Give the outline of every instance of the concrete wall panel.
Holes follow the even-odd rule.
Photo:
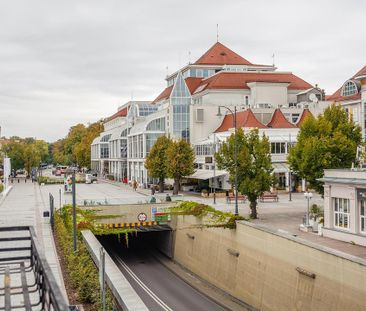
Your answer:
[[[191,216],[178,217],[174,258],[178,262],[196,274],[241,300],[261,310],[365,310],[366,306],[364,298],[366,294],[366,261],[334,252],[328,249],[319,247],[291,236],[287,236],[243,222],[238,223],[237,230],[232,230],[217,228],[194,228],[191,224],[197,224],[197,219]],[[295,268],[300,268],[316,275],[315,279],[298,272]]]

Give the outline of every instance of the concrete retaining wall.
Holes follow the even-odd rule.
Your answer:
[[[174,259],[191,271],[232,295],[259,310],[314,310],[318,311],[325,310],[339,311],[344,310],[366,310],[366,261],[361,259],[328,249],[297,238],[272,231],[247,222],[239,222],[236,230],[217,228],[206,228],[202,229],[192,228],[192,224],[196,224],[200,221],[191,216],[179,216],[177,226]]]
[[[148,309],[119,269],[114,262],[106,252],[105,257],[105,268],[106,282],[111,290],[113,295],[121,308],[124,310],[129,311],[148,311]],[[91,231],[87,230],[82,231],[83,238],[94,262],[99,267],[99,253],[101,245]]]

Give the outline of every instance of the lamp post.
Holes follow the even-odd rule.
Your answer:
[[[288,180],[289,188],[289,201],[292,201],[292,182],[291,177],[292,173],[290,169],[289,171],[289,182]]]
[[[290,168],[289,170],[289,179],[288,183],[289,187],[289,201],[292,201],[292,182],[291,177],[292,173]],[[289,134],[289,143],[287,145],[287,154],[289,154],[289,150],[291,145],[291,134]]]
[[[237,154],[237,124],[236,115],[237,109],[235,105],[234,108],[234,113],[229,107],[223,106],[218,106],[218,111],[217,116],[222,116],[220,108],[224,108],[228,110],[233,116],[234,136],[235,134],[234,141],[234,152],[235,172],[235,213],[234,211],[235,216],[238,216],[238,174],[237,169],[238,171]]]
[[[306,192],[305,191],[304,196],[307,200],[307,210],[306,225],[309,226],[309,215],[310,201],[313,195],[311,192]]]
[[[216,137],[215,132],[213,138],[214,136],[213,153],[213,163],[214,167],[213,178],[213,204],[216,204],[216,163],[215,159],[216,147]]]
[[[75,182],[76,184],[75,175],[75,171],[73,171],[72,176],[72,210],[73,228],[73,249],[75,253],[77,250],[77,238],[76,233],[77,229],[76,216],[77,216],[76,211],[76,187]]]

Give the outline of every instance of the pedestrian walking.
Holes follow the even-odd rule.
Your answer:
[[[132,183],[133,190],[136,191],[137,189],[137,181],[134,179]]]

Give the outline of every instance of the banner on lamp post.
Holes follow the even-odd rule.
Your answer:
[[[9,186],[9,178],[11,171],[11,165],[10,158],[6,157],[5,157],[3,162],[4,172],[3,170],[4,184],[4,190],[6,191]]]

